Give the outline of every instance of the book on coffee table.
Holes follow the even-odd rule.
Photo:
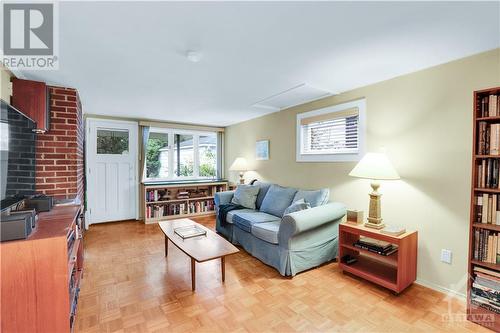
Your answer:
[[[174,232],[183,239],[185,239],[200,236],[206,236],[207,232],[203,229],[195,225],[189,225],[191,226],[186,226],[178,227],[174,229]]]

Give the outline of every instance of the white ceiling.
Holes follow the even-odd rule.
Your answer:
[[[84,113],[216,125],[228,125],[272,112],[252,105],[268,97],[304,83],[333,92],[341,92],[498,47],[500,43],[500,3],[434,2],[407,3],[401,2],[306,2],[147,2],[60,2],[60,69],[56,71],[23,72],[24,77],[77,88],[81,95]],[[204,58],[198,63],[189,62],[184,55],[188,49],[202,52]]]

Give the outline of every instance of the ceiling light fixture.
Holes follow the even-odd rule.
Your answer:
[[[194,51],[187,51],[186,56],[188,60],[194,63],[195,63],[199,62],[202,58],[202,54],[200,52]]]

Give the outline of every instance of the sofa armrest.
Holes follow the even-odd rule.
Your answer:
[[[223,192],[216,192],[214,196],[214,202],[216,207],[218,207],[222,204],[225,204],[230,203],[233,197],[235,191],[225,191]]]
[[[278,233],[279,244],[288,248],[289,248],[290,239],[300,234],[306,233],[327,224],[334,222],[340,222],[341,218],[343,218],[346,213],[346,207],[340,203],[334,202],[328,204],[288,214],[283,217]]]

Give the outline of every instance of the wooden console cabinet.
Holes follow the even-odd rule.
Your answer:
[[[49,212],[39,214],[38,224],[36,228],[27,239],[4,242],[0,243],[1,269],[0,273],[1,293],[1,332],[71,332],[76,310],[80,280],[82,276],[83,260],[83,215],[81,206],[56,206]],[[75,235],[74,241],[70,241],[71,235]]]
[[[393,236],[384,234],[377,230],[354,224],[341,223],[339,226],[339,267],[343,270],[389,289],[397,293],[401,292],[416,280],[417,262],[417,250],[418,236],[417,231],[407,232],[399,236]],[[398,246],[398,251],[390,255],[386,256],[355,247],[354,243],[358,240],[360,236],[364,236],[391,243]],[[357,258],[357,262],[349,265],[341,261],[344,255],[350,255]]]

